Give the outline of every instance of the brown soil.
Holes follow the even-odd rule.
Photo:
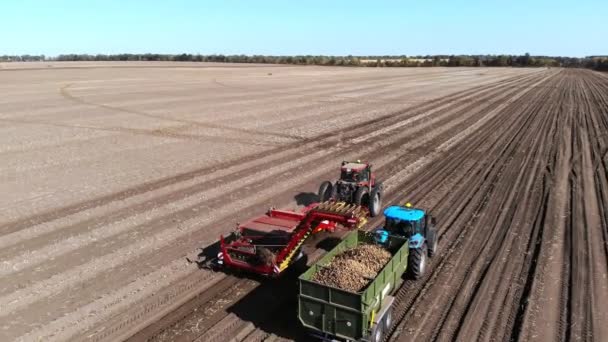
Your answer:
[[[217,240],[218,235],[234,230],[234,223],[258,214],[271,206],[296,205],[293,197],[316,191],[321,180],[335,178],[341,159],[371,160],[387,188],[384,204],[409,202],[429,210],[438,219],[439,253],[432,259],[427,276],[418,281],[407,280],[398,291],[390,340],[527,341],[608,340],[606,303],[608,299],[608,76],[585,70],[485,68],[482,76],[477,69],[374,69],[212,65],[180,67],[162,63],[149,68],[138,65],[97,65],[0,71],[0,279],[0,340],[71,340],[114,341],[132,337],[136,340],[303,340],[294,317],[294,281],[277,284],[205,272],[186,262],[184,256]],[[368,227],[381,224],[377,218]]]

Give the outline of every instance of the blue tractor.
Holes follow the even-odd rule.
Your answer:
[[[408,238],[409,249],[408,266],[411,275],[415,279],[422,277],[425,273],[427,261],[427,257],[431,257],[437,252],[437,235],[435,218],[427,214],[424,210],[412,207],[410,203],[406,203],[405,206],[390,206],[384,210],[385,222],[385,226],[376,231],[376,238],[379,243],[387,241],[389,236],[398,236]]]

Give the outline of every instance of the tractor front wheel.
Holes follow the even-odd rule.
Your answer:
[[[423,244],[420,248],[411,249],[409,255],[409,265],[411,274],[414,279],[418,279],[422,277],[426,271],[427,257],[428,252],[427,249],[427,245]]]
[[[320,186],[318,192],[319,201],[322,202],[329,201],[327,200],[331,199],[332,193],[332,187],[333,189],[332,183],[328,181],[324,181]]]

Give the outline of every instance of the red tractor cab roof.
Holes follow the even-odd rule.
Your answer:
[[[368,167],[368,164],[364,163],[348,162],[343,165],[342,164],[341,170],[345,171],[350,170],[356,172],[358,172]]]

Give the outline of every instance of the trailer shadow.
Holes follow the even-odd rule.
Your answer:
[[[257,280],[260,284],[235,303],[226,309],[227,313],[232,313],[244,321],[252,324],[254,328],[260,329],[267,334],[298,341],[310,341],[311,337],[306,332],[298,320],[298,304],[297,300],[299,275],[305,271],[311,261],[305,255],[278,278],[265,278],[248,274],[241,274],[240,277]],[[310,242],[311,246],[318,251],[328,251],[343,240],[329,234],[320,234],[314,240]],[[319,258],[322,255],[315,255],[315,260]]]
[[[306,334],[304,330],[298,322],[297,313],[297,272],[289,272],[277,279],[260,279],[260,283],[257,287],[231,306],[226,309],[228,313],[232,313],[244,321],[252,324],[252,328],[260,329],[269,335],[273,335],[298,341],[307,341]]]

